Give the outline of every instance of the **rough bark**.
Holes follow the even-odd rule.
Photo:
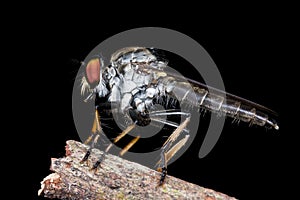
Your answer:
[[[41,188],[38,192],[38,194],[48,198],[71,199],[156,199],[192,199],[215,200],[231,200],[236,199],[227,195],[178,179],[167,174],[165,185],[158,187],[158,181],[161,173],[149,168],[133,162],[128,161],[117,156],[108,154],[103,161],[97,171],[91,171],[87,163],[80,164],[80,161],[89,147],[81,143],[75,141],[69,140],[66,146],[66,156],[58,159],[52,158],[50,170],[55,172],[45,177],[41,184]],[[93,149],[89,160],[94,163],[103,152],[97,149]]]

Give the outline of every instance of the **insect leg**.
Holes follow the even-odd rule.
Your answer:
[[[113,144],[111,143],[105,150],[104,152],[99,158],[94,165],[93,164],[92,170],[96,170],[105,157],[106,153],[109,151]],[[135,127],[135,124],[131,124],[133,125],[128,126],[125,130],[114,139],[114,143],[118,142],[121,138],[122,138],[128,133]],[[137,138],[133,139],[122,151],[120,154],[121,155],[122,155],[127,151],[136,143],[139,138],[138,136]]]
[[[116,143],[117,142],[127,134],[134,128],[135,128],[136,124],[135,123],[131,125],[130,125],[119,135],[114,139],[114,143]],[[135,137],[131,142],[129,142],[120,152],[121,157],[123,155],[137,142],[140,138],[140,136]]]
[[[135,138],[131,140],[132,141],[128,143],[120,152],[120,156],[124,155],[140,138],[140,136],[139,136],[135,137]]]
[[[190,113],[186,112],[184,112],[178,111],[174,109],[175,110],[169,110],[173,112],[167,112],[163,111],[161,112],[159,111],[151,112],[150,115],[151,120],[156,122],[168,125],[174,127],[178,128],[179,125],[175,123],[164,119],[164,120],[156,117],[162,116],[179,115],[187,117],[190,117]],[[189,133],[189,130],[188,130],[184,128],[183,131],[186,131],[184,132]]]
[[[92,170],[96,170],[101,163],[105,157],[106,153],[109,151],[113,144],[110,144],[103,153],[102,155],[101,153],[101,155],[96,162],[96,164],[95,162],[91,169]]]
[[[165,178],[167,174],[167,163],[175,154],[180,148],[184,146],[189,137],[189,135],[187,135],[172,147],[173,142],[176,140],[186,127],[190,120],[190,117],[187,117],[184,122],[181,123],[169,137],[163,145],[161,149],[162,150],[161,155],[161,160],[159,161],[160,165],[158,169],[161,173],[160,181],[159,182],[159,186],[163,185]]]
[[[114,143],[118,142],[121,138],[122,138],[128,133],[135,127],[135,124],[131,124],[133,125],[128,126],[125,130],[114,139]]]
[[[185,137],[178,142],[169,150],[168,151],[166,154],[166,162],[168,163],[171,158],[176,154],[176,151],[177,153],[179,149],[184,146],[188,139],[189,139],[190,135],[185,135]]]
[[[81,161],[81,163],[82,163],[88,160],[88,158],[90,155],[91,151],[94,147],[98,140],[98,138],[101,136],[98,134],[102,133],[102,130],[100,125],[99,114],[97,108],[95,112],[95,117],[93,125],[91,132],[91,134],[84,143],[87,144],[91,142],[91,140],[93,140],[91,145],[90,146],[90,147]]]

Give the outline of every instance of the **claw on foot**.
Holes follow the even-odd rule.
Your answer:
[[[88,159],[90,155],[90,151],[87,151],[85,155],[81,161],[80,162],[81,164],[85,162],[89,163],[88,162]]]
[[[93,171],[94,171],[94,175],[97,171],[99,166],[100,167],[101,167],[100,162],[101,164],[101,161],[97,161],[89,170],[90,172]]]
[[[92,169],[96,169],[100,166],[101,167],[100,165],[101,161],[97,161],[93,166]]]
[[[161,172],[161,176],[159,181],[158,186],[162,186],[164,184],[167,173],[167,168],[165,167],[161,167],[163,168],[158,168],[157,171]]]

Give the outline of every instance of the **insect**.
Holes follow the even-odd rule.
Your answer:
[[[168,62],[157,55],[158,50],[154,48],[134,47],[127,47],[117,51],[112,54],[109,64],[105,66],[103,60],[100,56],[96,56],[90,59],[85,65],[85,73],[81,81],[81,93],[83,96],[87,94],[85,101],[95,98],[95,117],[90,137],[89,136],[85,143],[91,143],[90,148],[86,153],[81,162],[87,161],[91,152],[103,132],[104,116],[114,116],[113,113],[117,113],[120,117],[125,128],[113,139],[113,143],[117,143],[127,134],[140,126],[157,125],[162,124],[173,128],[171,133],[162,144],[160,148],[161,152],[158,164],[158,169],[161,173],[158,185],[164,184],[167,173],[167,165],[169,160],[185,145],[189,138],[188,125],[191,119],[191,109],[197,108],[224,115],[235,120],[242,121],[247,123],[278,130],[279,127],[276,122],[271,116],[274,112],[267,108],[247,100],[218,90],[196,81],[179,76],[167,70]],[[133,145],[139,141],[141,136],[137,135],[124,147],[120,153],[122,155],[128,151]],[[104,153],[91,168],[96,170],[104,158]],[[105,150],[106,154],[111,149],[112,143]],[[178,102],[188,105],[187,107],[180,107]],[[179,122],[178,117],[184,119]]]

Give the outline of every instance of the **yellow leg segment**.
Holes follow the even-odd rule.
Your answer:
[[[124,147],[120,153],[121,157],[122,156],[136,143],[140,138],[140,136],[135,137],[130,143],[129,143]]]
[[[128,126],[123,132],[114,139],[114,143],[118,142],[118,141],[131,131],[135,126],[135,124],[131,124],[133,125]]]

